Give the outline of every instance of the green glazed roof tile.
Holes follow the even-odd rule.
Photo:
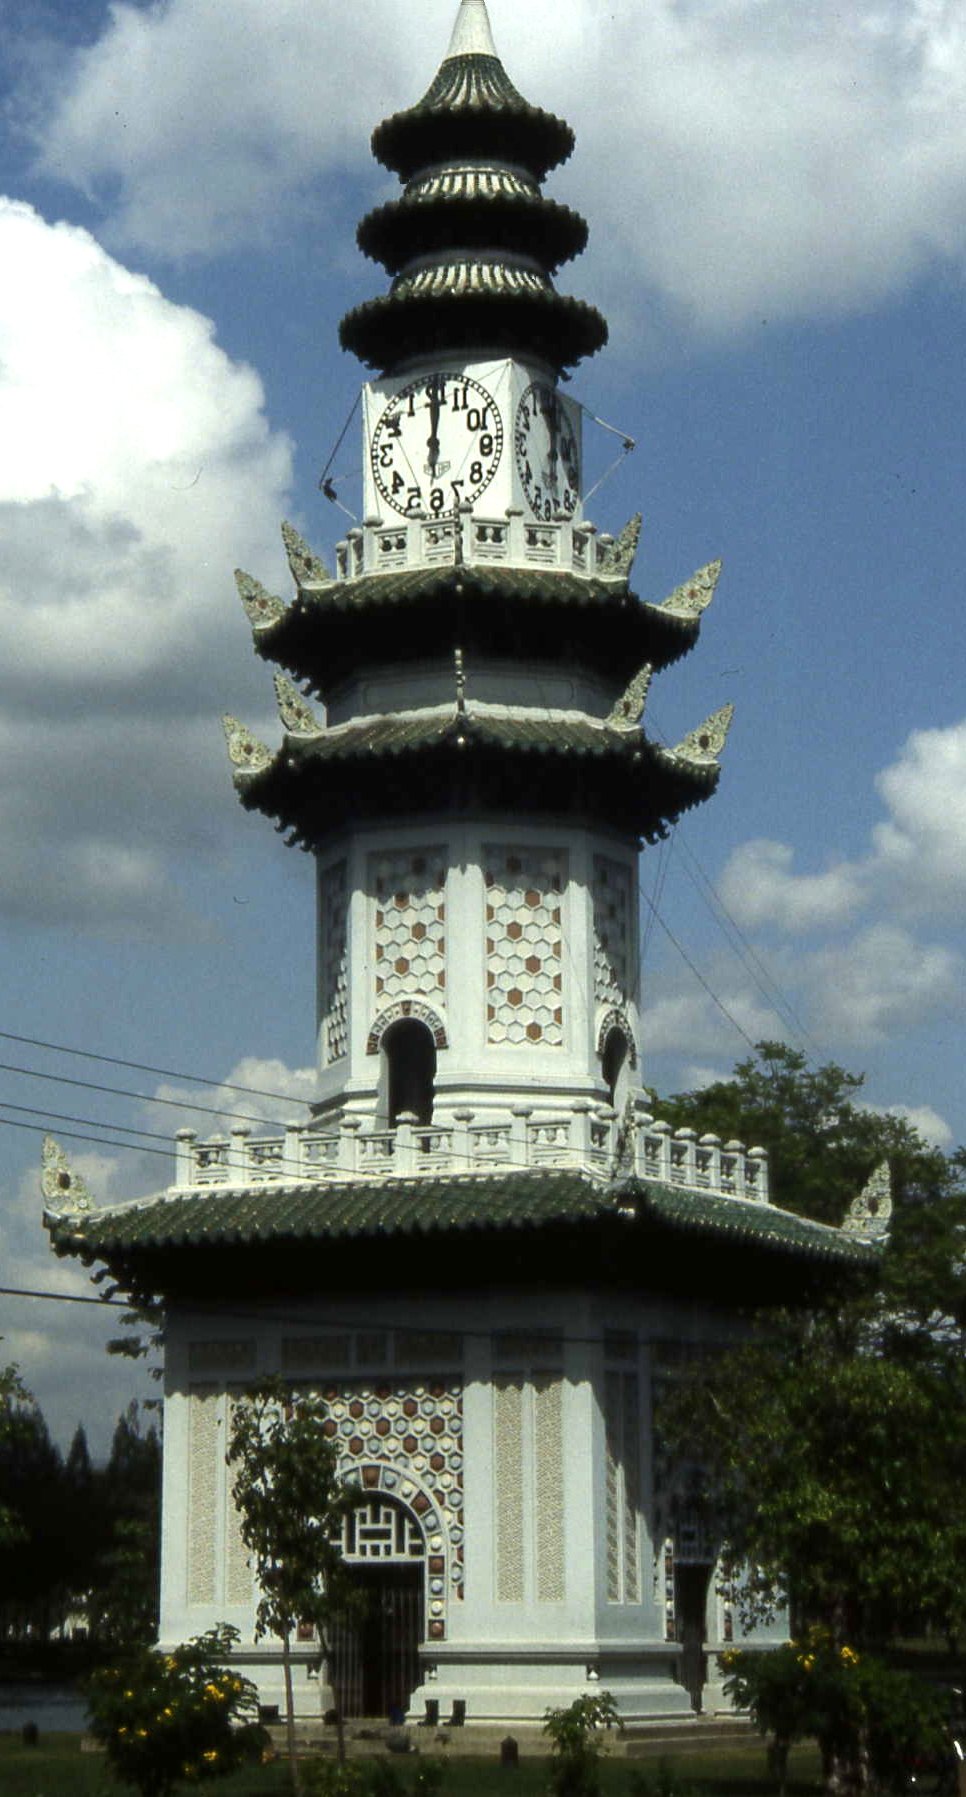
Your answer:
[[[341,1241],[435,1233],[551,1229],[595,1221],[619,1220],[631,1226],[656,1223],[709,1237],[751,1240],[779,1251],[833,1261],[868,1262],[874,1249],[829,1227],[758,1202],[652,1184],[630,1177],[607,1184],[579,1171],[539,1170],[518,1173],[409,1178],[184,1191],[80,1216],[47,1218],[53,1244],[60,1252],[92,1259],[205,1245],[250,1245],[275,1239]]]

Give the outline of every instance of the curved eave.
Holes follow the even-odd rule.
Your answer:
[[[339,726],[313,737],[289,736],[269,765],[256,773],[238,770],[234,781],[244,806],[266,814],[299,845],[314,851],[349,820],[382,817],[412,802],[415,793],[426,810],[476,809],[500,814],[595,816],[630,835],[653,841],[665,837],[668,825],[713,793],[720,773],[717,763],[695,764],[649,743],[639,730],[619,731],[584,720],[547,716],[460,713],[455,711],[397,714]]]
[[[344,316],[339,327],[340,344],[368,366],[384,374],[416,356],[441,354],[455,347],[467,352],[477,349],[536,354],[559,373],[600,349],[607,342],[607,324],[596,308],[571,296],[560,295],[547,284],[534,284],[532,291],[444,290],[420,295],[406,290],[403,282],[399,290],[363,303]]]
[[[395,275],[413,258],[442,251],[500,250],[533,256],[551,273],[584,250],[588,235],[586,221],[570,208],[538,196],[524,197],[480,194],[468,199],[436,198],[424,194],[392,201],[370,212],[359,224],[356,237],[360,250]]]
[[[516,1278],[600,1280],[638,1289],[707,1290],[719,1302],[796,1302],[811,1283],[864,1276],[876,1265],[877,1249],[824,1226],[756,1202],[688,1191],[628,1178],[609,1184],[580,1171],[536,1168],[521,1172],[195,1190],[165,1194],[121,1209],[45,1219],[57,1254],[106,1263],[123,1284],[142,1291],[210,1290],[213,1275],[226,1296],[247,1286],[255,1295],[282,1289],[394,1285],[402,1270],[415,1282],[427,1277],[437,1250],[453,1284],[485,1275],[506,1282]],[[469,1257],[454,1252],[464,1242]]]
[[[315,588],[305,586],[280,620],[255,632],[255,645],[260,657],[288,668],[301,681],[309,681],[320,698],[375,659],[404,663],[451,654],[458,645],[470,662],[475,657],[500,661],[529,660],[561,664],[574,661],[623,685],[647,661],[656,671],[677,661],[693,647],[700,631],[700,616],[685,618],[639,602],[623,577],[605,580],[552,570],[450,565],[436,569],[390,572]]]
[[[414,106],[388,117],[372,132],[371,145],[375,158],[406,181],[424,167],[458,157],[491,158],[522,165],[541,182],[549,171],[572,154],[575,139],[572,129],[558,117],[528,104],[513,86],[497,56],[470,54],[446,58],[425,95]]]

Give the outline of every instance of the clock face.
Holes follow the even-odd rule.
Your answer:
[[[535,382],[526,387],[517,407],[514,438],[517,468],[528,503],[535,516],[545,521],[573,515],[579,499],[579,455],[575,431],[567,408],[554,388],[547,383]]]
[[[478,382],[463,374],[438,373],[424,376],[402,389],[386,404],[373,432],[370,455],[374,479],[380,494],[395,511],[404,515],[451,516],[460,504],[473,502],[488,487],[499,465],[503,444],[503,423],[493,396]]]

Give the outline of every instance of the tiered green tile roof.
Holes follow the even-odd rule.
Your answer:
[[[374,154],[406,183],[404,195],[372,211],[359,225],[359,246],[395,277],[390,292],[353,309],[342,321],[340,341],[367,365],[388,372],[420,355],[476,348],[537,355],[558,371],[600,348],[608,336],[605,321],[594,307],[556,292],[550,275],[585,246],[587,231],[581,216],[541,195],[541,184],[550,169],[570,155],[575,138],[567,123],[525,101],[512,84],[493,46],[483,0],[463,0],[450,49],[422,100],[382,122],[371,138]]]

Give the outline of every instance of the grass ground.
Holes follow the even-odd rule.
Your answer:
[[[119,1797],[127,1789],[111,1780],[103,1755],[81,1752],[78,1735],[50,1735],[35,1748],[25,1748],[19,1734],[0,1735],[0,1792],[3,1797]],[[665,1763],[674,1770],[675,1781],[696,1797],[763,1797],[775,1791],[775,1783],[767,1771],[763,1744],[757,1740],[698,1752],[669,1750]],[[525,1758],[515,1769],[504,1769],[494,1760],[447,1758],[440,1797],[527,1797],[545,1797],[548,1783],[545,1760]],[[662,1761],[612,1758],[603,1762],[602,1797],[635,1797],[636,1791],[659,1790],[658,1777]],[[251,1769],[204,1787],[217,1797],[283,1797],[287,1789],[286,1767],[278,1763],[269,1767]],[[819,1789],[817,1755],[805,1745],[793,1752],[788,1790],[791,1797],[815,1797]],[[411,1760],[395,1761],[405,1786],[409,1788]]]

